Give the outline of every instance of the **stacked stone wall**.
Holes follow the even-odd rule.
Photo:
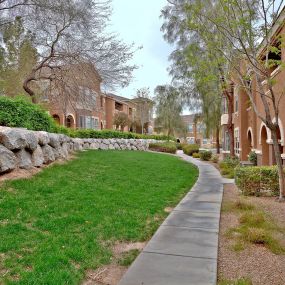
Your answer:
[[[59,159],[67,159],[70,154],[76,151],[80,151],[89,149],[98,150],[122,150],[147,151],[149,147],[149,144],[155,140],[132,139],[94,139],[72,138],[62,134],[49,133],[41,131],[32,131],[24,129],[16,128],[0,127],[0,174],[6,173],[18,168],[25,169],[30,169],[34,167],[40,167],[51,163]]]

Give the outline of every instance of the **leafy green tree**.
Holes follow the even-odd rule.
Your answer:
[[[156,118],[155,123],[156,129],[160,130],[167,135],[168,139],[174,134],[183,132],[183,129],[185,129],[185,126],[181,118],[181,116],[183,109],[183,101],[179,92],[175,87],[167,85],[157,86],[155,90],[156,114]]]
[[[184,96],[190,107],[201,110],[205,124],[207,128],[207,133],[212,132],[216,132],[217,144],[217,150],[219,150],[219,140],[221,108],[220,107],[221,97],[225,96],[231,107],[233,100],[233,93],[230,87],[227,83],[227,79],[229,75],[229,66],[227,63],[227,59],[220,49],[227,49],[227,45],[222,34],[208,21],[200,17],[199,11],[202,9],[206,14],[215,8],[215,1],[194,1],[180,0],[169,3],[162,11],[162,16],[165,21],[162,27],[166,41],[176,45],[176,49],[171,55],[172,64],[170,74],[172,75],[175,82],[183,91]],[[232,122],[231,111],[229,107],[228,131],[230,136],[231,155],[234,156],[234,131]],[[231,58],[233,55],[232,49],[228,48],[226,55]]]

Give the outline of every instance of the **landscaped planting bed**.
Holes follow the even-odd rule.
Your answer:
[[[112,246],[119,242],[131,242],[148,240],[167,215],[165,208],[175,206],[196,181],[198,172],[196,168],[176,157],[144,152],[118,151],[88,151],[78,154],[78,158],[62,165],[54,165],[45,169],[32,178],[6,182],[1,186],[0,195],[0,284],[79,284],[85,277],[86,269],[95,269],[114,262]],[[121,265],[130,263],[120,260]]]

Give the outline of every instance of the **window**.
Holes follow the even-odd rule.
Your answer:
[[[132,108],[129,108],[129,115],[132,116],[132,112],[133,114],[132,109]]]
[[[79,127],[83,129],[85,128],[85,117],[84,116],[80,116],[79,119]]]
[[[188,129],[188,130],[191,134],[193,131],[193,124],[189,124]]]
[[[234,137],[235,151],[235,155],[239,156],[240,152],[240,146],[239,133],[239,129],[235,129],[234,133]]]
[[[228,131],[225,130],[224,133],[223,148],[224,151],[230,151],[230,139]]]
[[[123,111],[123,104],[119,103],[120,102],[115,102],[115,109],[119,111]]]

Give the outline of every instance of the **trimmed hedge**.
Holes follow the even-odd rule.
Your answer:
[[[278,171],[276,166],[262,166],[258,167],[237,167],[235,170],[235,180],[236,184],[243,194],[247,196],[260,196],[265,194],[269,194],[275,196],[279,196],[279,180]]]
[[[212,156],[212,152],[210,151],[203,151],[201,152],[200,153],[200,159],[204,161],[210,161],[210,160]]]
[[[13,127],[26,128],[30,130],[40,131],[41,130],[51,132],[55,130],[56,126],[53,119],[49,116],[47,112],[38,105],[34,104],[23,97],[13,98],[14,99],[3,96],[0,96],[0,125],[2,126]]]
[[[154,151],[170,153],[175,154],[177,150],[177,146],[176,143],[170,142],[164,142],[162,143],[153,143],[149,144],[149,149]]]
[[[79,129],[77,130],[69,130],[69,134],[71,137],[86,138],[104,139],[113,138],[134,139],[145,139],[164,140],[168,140],[168,137],[164,135],[145,135],[129,132],[123,132],[111,130],[104,130],[84,129]]]
[[[195,144],[185,144],[182,146],[183,152],[187,155],[192,156],[194,152],[195,153],[199,153],[199,145]]]

